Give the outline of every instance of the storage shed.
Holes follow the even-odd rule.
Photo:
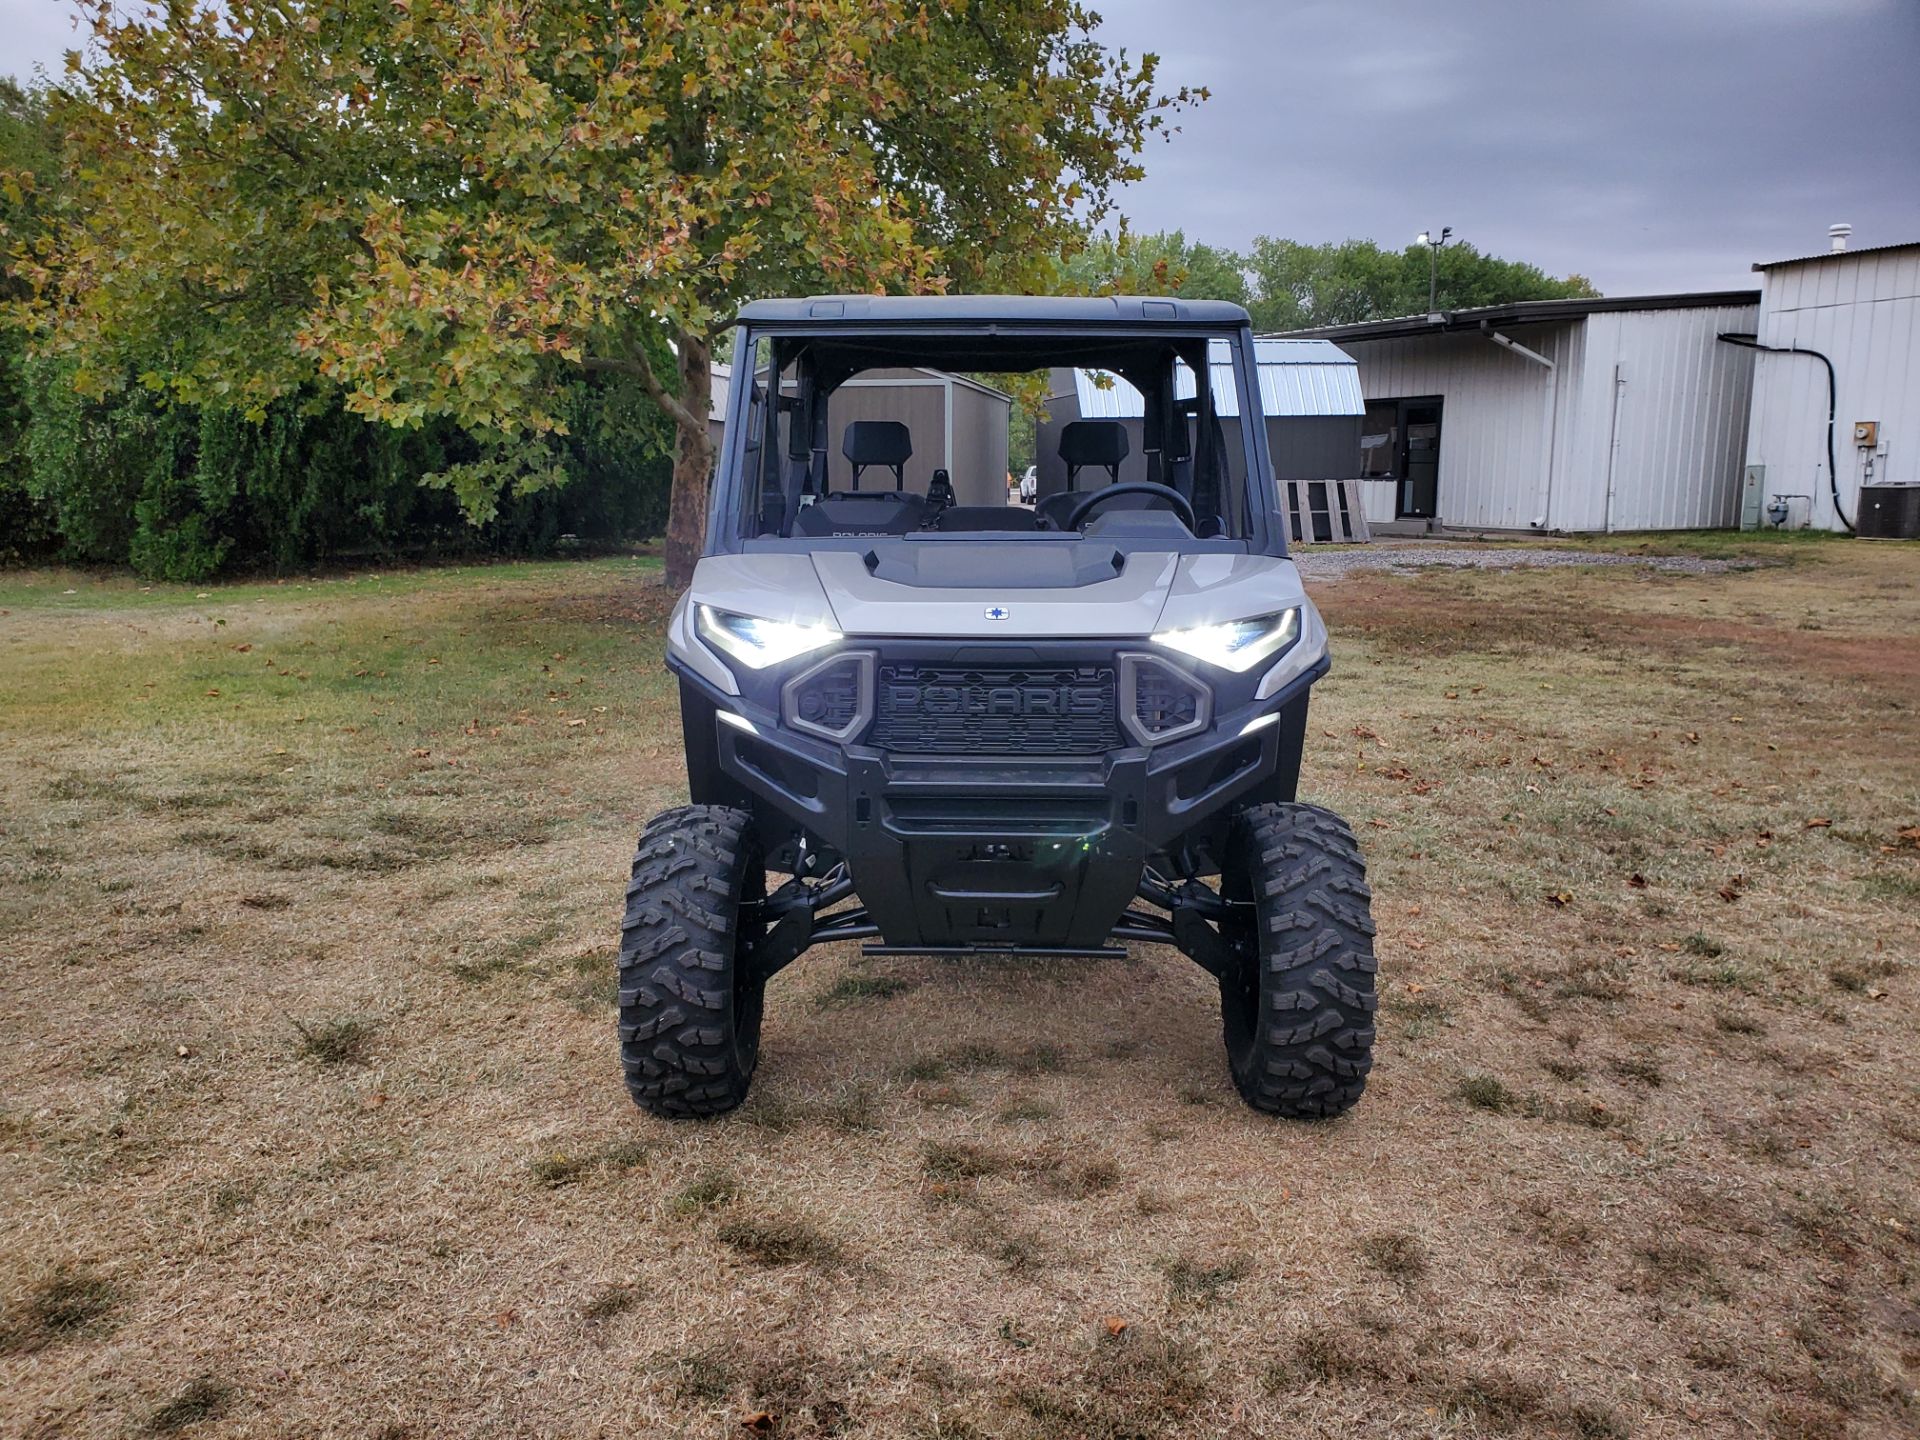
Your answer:
[[[1327,340],[1266,338],[1255,341],[1261,402],[1277,480],[1353,479],[1363,404],[1354,360]],[[1036,433],[1037,492],[1043,497],[1066,489],[1066,466],[1059,456],[1059,434],[1066,424],[1080,419],[1121,421],[1128,431],[1129,453],[1119,472],[1121,482],[1147,479],[1147,460],[1143,446],[1144,398],[1131,384],[1103,370],[1057,369],[1052,372],[1045,416]],[[1229,469],[1235,481],[1244,479],[1245,463],[1237,433],[1241,418],[1231,362],[1224,342],[1213,343],[1209,357],[1214,401],[1226,435]],[[1176,371],[1176,398],[1191,398],[1195,393],[1191,371],[1182,364]]]
[[[1584,532],[1731,527],[1739,520],[1745,443],[1753,374],[1753,353],[1719,341],[1721,332],[1752,329],[1758,310],[1758,292],[1736,291],[1617,298],[1526,302],[1304,331],[1300,335],[1334,341],[1356,360],[1366,408],[1359,459],[1367,518],[1377,533],[1451,529]]]
[[[1008,394],[964,376],[918,367],[866,371],[838,388],[829,402],[829,489],[852,489],[852,468],[840,449],[846,426],[857,420],[892,420],[907,424],[914,451],[904,468],[905,488],[924,494],[935,469],[947,469],[955,489],[957,503],[965,505],[1002,505],[1007,497],[1009,437],[1012,401]],[[709,426],[717,451],[723,436],[731,367],[715,364]],[[862,482],[869,488],[879,482],[874,471]]]
[[[1891,506],[1910,513],[1920,481],[1920,242],[1835,250],[1802,258],[1757,264],[1763,283],[1756,324],[1737,328],[1756,331],[1759,344],[1774,348],[1757,352],[1752,421],[1745,455],[1747,482],[1741,523],[1749,527],[1777,524],[1838,530],[1846,527],[1839,515],[1872,533]],[[1835,226],[1834,244],[1844,246],[1847,227]],[[1831,472],[1828,454],[1830,417],[1833,423]]]

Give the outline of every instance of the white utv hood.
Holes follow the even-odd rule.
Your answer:
[[[862,551],[836,550],[799,554],[720,555],[700,560],[690,589],[674,612],[669,632],[672,649],[725,693],[738,693],[731,671],[696,637],[692,606],[702,604],[744,615],[838,630],[850,640],[892,638],[992,641],[1032,639],[1148,639],[1155,634],[1262,616],[1298,607],[1301,635],[1259,687],[1264,698],[1326,654],[1326,632],[1291,560],[1264,556],[1135,551],[1118,574],[1088,584],[1036,587],[955,587],[904,583],[873,574]]]

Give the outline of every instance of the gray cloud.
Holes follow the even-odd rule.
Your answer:
[[[1920,7],[1907,0],[1623,0],[1570,4],[1484,0],[1258,4],[1220,0],[1097,0],[1108,41],[1161,54],[1163,82],[1207,85],[1214,93],[1169,143],[1148,150],[1148,178],[1127,193],[1123,207],[1140,230],[1184,228],[1190,237],[1241,247],[1262,233],[1315,242],[1361,236],[1398,246],[1430,226],[1448,225],[1485,250],[1588,276],[1610,293],[1752,285],[1751,263],[1821,250],[1829,222],[1852,222],[1857,246],[1920,239]]]
[[[1920,11],[1914,0],[1434,0],[1097,0],[1108,42],[1160,53],[1165,82],[1208,85],[1214,93],[1170,142],[1149,147],[1147,179],[1126,194],[1124,207],[1139,229],[1183,229],[1192,237],[1241,248],[1263,233],[1310,241],[1363,237],[1398,246],[1426,227],[1447,224],[1482,249],[1589,277],[1610,293],[1752,285],[1751,263],[1819,250],[1829,222],[1852,222],[1857,246],[1920,239]],[[57,75],[62,51],[78,42],[67,0],[0,0],[0,70],[25,75],[38,63]]]

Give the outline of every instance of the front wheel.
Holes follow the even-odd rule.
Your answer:
[[[1376,996],[1370,893],[1358,845],[1348,824],[1330,810],[1287,802],[1249,807],[1237,820],[1222,892],[1242,917],[1223,928],[1236,957],[1220,982],[1225,1038],[1234,1084],[1251,1107],[1288,1118],[1328,1118],[1341,1114],[1358,1102],[1371,1066]]]
[[[663,813],[650,822],[640,839],[628,890],[619,959],[619,1036],[622,1064],[629,1093],[640,1107],[665,1118],[709,1117],[729,1112],[745,1100],[757,1059],[765,982],[754,974],[749,959],[763,927],[759,905],[765,894],[765,863],[745,812],[717,806],[690,806]]]

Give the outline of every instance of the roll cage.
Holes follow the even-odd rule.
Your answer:
[[[1103,370],[1139,390],[1146,479],[1177,491],[1194,508],[1197,533],[1153,537],[1152,548],[1286,555],[1286,530],[1279,518],[1264,424],[1222,425],[1211,383],[1187,385],[1194,394],[1180,397],[1175,373],[1213,377],[1224,345],[1240,417],[1262,415],[1250,323],[1238,306],[1118,297],[1112,299],[853,297],[749,305],[737,322],[735,381],[730,389],[706,544],[707,554],[874,547],[872,535],[794,534],[799,510],[827,495],[828,401],[837,388],[856,375],[889,367],[918,366],[954,373],[995,373],[1063,367]],[[1045,525],[1032,533],[923,533],[894,537],[916,541],[1062,542],[1078,535]]]

